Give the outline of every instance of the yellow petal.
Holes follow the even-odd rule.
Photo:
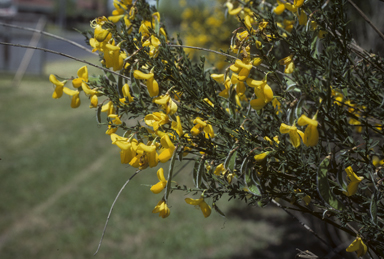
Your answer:
[[[318,121],[313,119],[308,118],[305,114],[301,115],[297,122],[299,126],[303,126],[308,125],[308,124],[313,126],[316,127],[318,126]]]
[[[162,182],[158,182],[157,184],[153,185],[150,189],[150,191],[154,193],[154,194],[158,194],[159,193],[166,187],[166,183]]]
[[[311,147],[316,146],[318,143],[319,138],[319,134],[316,126],[308,125],[306,129],[305,129],[303,142],[308,146]]]
[[[272,101],[273,97],[273,92],[271,88],[267,83],[264,87],[264,92],[263,90],[264,94],[265,102],[267,103],[271,101]]]
[[[283,4],[279,4],[278,6],[273,9],[275,10],[273,10],[275,14],[280,15],[284,12],[285,8],[285,5]]]
[[[211,78],[218,82],[219,83],[224,83],[224,74],[211,74]]]
[[[152,78],[148,79],[147,82],[147,87],[150,97],[153,97],[158,95],[159,93],[159,89],[157,81],[153,78],[153,75]]]
[[[185,198],[186,203],[190,204],[191,205],[198,205],[205,200],[203,198],[197,199]]]
[[[204,201],[202,201],[199,205],[202,212],[205,218],[209,217],[211,213],[211,207]]]
[[[297,7],[301,7],[303,5],[304,1],[305,0],[294,0],[294,5]]]
[[[135,70],[134,73],[134,77],[137,79],[143,79],[148,80],[154,77],[154,75],[155,74],[151,73],[146,74],[142,72],[139,70]]]
[[[67,80],[62,81],[58,81],[55,75],[51,74],[49,77],[50,82],[57,86],[59,86],[63,87],[65,85],[66,81]]]
[[[63,88],[65,87],[61,86],[57,85],[59,86],[56,86],[56,87],[53,94],[52,93],[52,98],[56,99],[60,98],[63,94]]]
[[[254,99],[250,101],[250,104],[253,109],[257,110],[261,110],[266,104],[265,99],[261,98],[257,98],[259,99]]]
[[[163,182],[167,182],[167,181],[164,176],[164,172],[163,168],[160,168],[157,172],[157,176],[159,180],[159,181]]]

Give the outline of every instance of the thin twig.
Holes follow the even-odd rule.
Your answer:
[[[378,29],[369,19],[364,13],[361,9],[359,9],[357,5],[353,2],[351,1],[353,0],[348,0],[348,1],[360,14],[373,29],[378,33],[380,37],[384,40],[384,34],[379,31]]]
[[[123,190],[133,177],[137,175],[141,170],[137,170],[125,183],[120,190],[117,195],[109,211],[105,225],[103,230],[102,235],[97,248],[96,252],[93,254],[95,255],[97,254],[101,246],[106,230],[111,214],[115,204],[120,195]]]
[[[288,214],[295,219],[306,229],[314,235],[322,242],[328,246],[332,247],[323,239],[307,225],[301,221],[294,215],[291,213],[281,205],[279,203],[272,199],[272,203],[274,204],[285,211]]]
[[[67,39],[50,33],[40,30],[32,28],[9,24],[0,22],[0,26],[1,25],[5,27],[9,27],[23,30],[30,31],[42,34],[59,40],[67,42],[86,51],[95,55],[99,55],[95,52],[91,52],[93,51],[73,41]]]
[[[24,48],[33,49],[39,50],[54,54],[59,55],[75,60],[79,62],[84,63],[102,70],[116,75],[124,78],[130,80],[131,78],[118,73],[109,69],[96,65],[93,64],[87,61],[79,59],[64,53],[58,52],[51,50],[43,48],[30,46],[26,45],[10,43],[2,42],[0,42],[1,45],[6,45],[11,46]]]

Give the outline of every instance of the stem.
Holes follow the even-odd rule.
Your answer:
[[[361,9],[359,9],[357,5],[353,2],[351,1],[353,0],[348,0],[348,1],[360,14],[373,29],[378,33],[380,37],[384,40],[384,34],[379,31],[381,30],[378,30],[378,29],[369,19],[364,13]]]
[[[125,183],[120,190],[117,195],[112,205],[108,214],[106,222],[103,230],[102,235],[97,248],[96,252],[93,254],[95,255],[97,254],[101,246],[106,230],[111,214],[115,204],[120,195],[123,190],[133,177],[134,177],[142,170],[137,170]]]
[[[46,52],[54,54],[59,55],[75,60],[79,62],[84,63],[102,70],[116,75],[124,78],[130,80],[131,78],[118,73],[109,69],[96,65],[93,64],[87,61],[79,59],[64,53],[58,52],[51,50],[43,48],[38,47],[34,47],[26,45],[10,43],[2,42],[0,42],[1,45],[6,45],[10,46],[19,47],[23,48],[40,50]]]
[[[24,30],[39,33],[56,39],[67,42],[88,52],[95,55],[99,55],[95,52],[91,52],[93,51],[73,41],[67,39],[50,33],[40,30],[32,28],[26,27],[17,26],[17,25],[8,24],[0,22],[0,26],[1,25],[5,27],[9,27]]]

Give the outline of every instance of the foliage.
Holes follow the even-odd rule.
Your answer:
[[[150,190],[163,195],[153,212],[164,218],[172,215],[169,207],[171,194],[183,192],[201,195],[197,199],[187,198],[186,203],[200,207],[205,218],[210,215],[212,207],[222,215],[217,203],[224,195],[263,207],[270,202],[287,201],[293,204],[287,208],[310,214],[357,238],[346,250],[363,255],[368,251],[371,255],[384,256],[383,206],[383,142],[384,94],[382,88],[384,69],[382,58],[366,51],[355,44],[346,26],[349,22],[346,12],[347,1],[296,0],[292,2],[278,1],[241,1],[227,2],[223,10],[214,12],[210,18],[215,21],[226,12],[240,23],[227,41],[227,52],[210,52],[221,56],[227,65],[223,74],[214,74],[206,65],[206,59],[203,55],[198,62],[193,62],[184,50],[182,39],[169,39],[159,13],[143,1],[115,1],[116,9],[109,18],[101,17],[92,21],[93,32],[89,32],[89,43],[99,54],[104,73],[96,78],[88,78],[87,67],[80,67],[77,78],[71,78],[74,90],[65,87],[66,80],[60,81],[52,74],[49,80],[56,86],[53,97],[58,99],[64,92],[72,97],[71,107],[79,107],[81,91],[91,99],[91,108],[95,108],[99,124],[104,125],[113,142],[120,150],[121,162],[142,170],[170,161],[168,175],[161,168],[158,172],[159,182]],[[182,186],[174,181],[181,177],[190,177],[187,172],[174,172],[176,160],[180,161],[194,159],[193,186]],[[101,121],[100,112],[107,112],[108,118],[106,122]],[[99,103],[100,96],[107,98]],[[204,42],[198,38],[196,44]]]

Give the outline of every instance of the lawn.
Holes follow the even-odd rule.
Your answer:
[[[76,109],[71,109],[69,96],[64,96],[60,99],[52,99],[53,86],[48,79],[49,72],[65,77],[75,76],[80,64],[69,61],[48,64],[45,77],[25,77],[19,87],[12,87],[12,76],[1,74],[0,85],[0,177],[0,259],[33,258],[91,258],[97,247],[109,209],[118,191],[134,171],[130,166],[120,164],[119,149],[111,143],[109,136],[105,134],[106,126],[98,127],[95,118],[95,110],[87,108],[89,100],[82,96],[82,105]],[[95,258],[252,258],[294,258],[295,248],[308,249],[317,243],[310,234],[278,208],[272,207],[263,208],[249,207],[238,201],[221,200],[218,204],[227,215],[226,219],[214,212],[206,220],[200,211],[184,202],[184,193],[173,193],[170,198],[171,214],[165,220],[150,212],[161,198],[161,194],[155,195],[149,191],[150,186],[158,181],[156,175],[157,168],[144,170],[124,190],[116,204],[100,251]],[[190,179],[191,169],[189,164],[175,180]],[[97,72],[91,68],[90,74]]]

